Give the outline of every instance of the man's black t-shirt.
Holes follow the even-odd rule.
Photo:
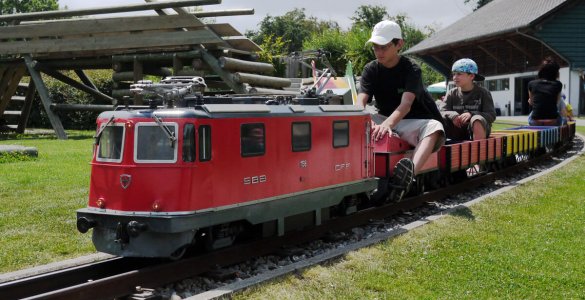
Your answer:
[[[552,81],[541,79],[537,79],[529,82],[528,88],[532,95],[532,119],[555,119],[559,117],[557,102],[562,89],[562,83],[558,81]]]
[[[371,102],[373,95],[376,100],[376,106],[382,115],[389,116],[400,104],[403,92],[413,92],[416,96],[410,111],[404,118],[407,119],[432,119],[433,115],[424,106],[423,100],[426,95],[422,80],[420,67],[409,59],[401,56],[398,64],[392,68],[386,68],[376,60],[367,64],[364,68],[360,82],[360,92],[368,94],[370,97],[367,102]]]

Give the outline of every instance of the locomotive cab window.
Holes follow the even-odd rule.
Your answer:
[[[292,143],[292,152],[309,151],[311,148],[311,124],[308,122],[300,122],[296,123],[292,123],[291,129]]]
[[[135,144],[134,159],[136,162],[151,163],[163,163],[176,162],[177,158],[177,147],[175,142],[170,138],[176,136],[177,128],[177,123],[161,123],[161,125],[154,123],[139,123],[136,125],[135,138]],[[172,136],[171,136],[165,131],[168,130]]]
[[[255,123],[251,124],[245,124],[241,125],[241,155],[244,157],[257,156],[264,155],[265,151],[265,128],[263,123]]]
[[[183,130],[183,144],[182,151],[183,161],[188,162],[194,162],[195,160],[195,128],[193,124],[186,124]]]
[[[333,147],[335,148],[346,147],[349,145],[349,121],[334,121],[333,124]]]
[[[102,127],[101,135],[99,137],[99,142],[97,150],[96,160],[102,162],[121,162],[122,158],[123,148],[123,144],[125,128],[123,125],[109,125],[111,126]]]
[[[199,142],[199,160],[202,161],[207,161],[211,160],[211,126],[207,125],[203,125],[199,126],[198,138]]]

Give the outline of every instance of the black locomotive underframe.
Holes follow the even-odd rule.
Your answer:
[[[169,256],[178,249],[192,243],[195,234],[199,229],[239,221],[245,221],[253,225],[276,221],[276,230],[278,235],[283,235],[287,229],[285,225],[285,218],[297,215],[314,212],[312,225],[320,225],[322,221],[329,217],[327,208],[342,204],[343,200],[354,195],[370,195],[377,187],[379,181],[375,178],[369,178],[360,181],[317,189],[266,199],[248,204],[242,204],[201,212],[175,214],[171,213],[165,214],[160,213],[144,214],[127,213],[93,208],[85,208],[77,211],[77,219],[84,218],[94,224],[93,231],[93,241],[98,251],[124,256],[145,256],[160,257]],[[128,232],[128,225],[132,222],[140,224],[141,232]]]

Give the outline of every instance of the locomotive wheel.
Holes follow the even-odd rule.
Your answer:
[[[435,171],[430,173],[426,174],[425,185],[425,190],[427,191],[440,189],[441,187],[445,187],[447,184],[446,176],[444,176],[442,172],[438,171]]]
[[[459,170],[450,174],[449,181],[449,183],[453,184],[456,183],[460,182],[466,179],[467,179],[467,171],[465,170]]]
[[[207,228],[203,232],[203,236],[202,234],[204,248],[208,252],[219,249],[231,246],[235,242],[237,234],[241,232],[243,228],[236,223],[232,223],[230,224],[225,224]]]
[[[498,170],[499,169],[498,166],[496,162],[491,162],[487,164],[487,168],[488,172],[493,172]]]
[[[355,195],[353,196],[348,196],[343,199],[339,205],[337,205],[337,211],[340,215],[345,216],[356,212],[357,211],[357,207],[359,204],[359,200]]]
[[[371,203],[376,206],[380,206],[384,204],[388,201],[389,194],[389,190],[388,186],[389,182],[389,178],[380,178],[378,185],[377,191],[371,196]]]
[[[537,148],[533,153],[534,156],[538,156],[546,154],[546,148]]]
[[[169,257],[169,259],[175,261],[180,259],[183,257],[187,250],[188,246],[183,246],[174,251]]]
[[[507,166],[512,166],[517,164],[516,156],[514,155],[507,157],[504,160],[504,166],[509,167]]]
[[[420,175],[417,175],[415,180],[412,185],[410,189],[409,195],[421,195],[425,192],[426,188],[425,183],[426,182],[424,174]]]

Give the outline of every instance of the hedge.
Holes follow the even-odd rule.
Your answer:
[[[95,99],[91,95],[76,89],[51,77],[43,75],[43,79],[51,96],[52,102],[56,104],[89,104],[110,105],[113,103],[100,99]],[[76,111],[58,111],[57,113],[65,129],[78,130],[95,130],[96,118],[99,112]],[[90,70],[85,73],[92,81],[99,91],[107,95],[111,95],[113,83],[112,78],[112,70]],[[52,128],[49,120],[40,100],[37,92],[28,122],[27,128]],[[79,80],[73,71],[65,71],[64,74],[74,79]]]

